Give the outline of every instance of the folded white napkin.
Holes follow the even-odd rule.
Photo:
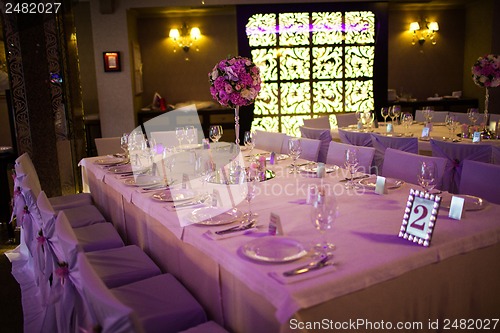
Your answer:
[[[257,230],[257,226],[252,227],[252,228],[239,231],[232,232],[223,234],[220,235],[215,233],[210,230],[204,233],[205,236],[213,240],[220,240],[229,238],[246,234],[247,233],[251,233]]]
[[[291,276],[287,276],[283,275],[283,272],[291,270],[292,268],[283,269],[278,271],[273,271],[268,273],[269,276],[277,281],[282,284],[287,284],[294,283],[302,281],[316,277],[332,272],[336,272],[336,264],[332,265],[328,265],[316,270],[311,271],[301,274]],[[297,267],[303,266],[299,264]]]

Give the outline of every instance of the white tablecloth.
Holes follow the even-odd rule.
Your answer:
[[[470,299],[487,295],[500,295],[500,287],[497,283],[488,290],[470,285],[478,273],[488,275],[479,277],[491,282],[500,277],[500,269],[495,268],[500,250],[500,206],[491,204],[479,211],[467,212],[461,222],[447,218],[448,210],[440,209],[435,232],[429,249],[419,246],[397,237],[410,188],[419,188],[409,183],[384,195],[378,195],[369,190],[361,193],[344,191],[344,184],[338,181],[345,177],[342,171],[331,173],[322,179],[303,175],[289,175],[285,167],[290,161],[283,161],[271,168],[278,174],[275,178],[259,184],[259,193],[252,203],[253,210],[259,213],[259,222],[263,227],[252,233],[222,240],[212,240],[204,235],[207,231],[225,228],[194,225],[181,227],[176,214],[166,208],[166,204],[153,201],[150,193],[141,193],[137,188],[124,185],[122,180],[92,162],[96,159],[88,158],[81,162],[91,192],[99,208],[116,226],[126,240],[142,247],[163,269],[177,276],[200,301],[213,319],[235,332],[263,332],[294,331],[290,320],[309,320],[358,318],[360,314],[372,320],[395,320],[418,319],[427,322],[437,307],[440,312],[434,314],[440,318],[449,314],[464,313],[473,316],[481,315],[489,306],[472,305]],[[322,274],[300,282],[282,284],[270,276],[311,261],[308,256],[293,262],[278,264],[261,263],[247,258],[240,251],[241,246],[265,234],[271,211],[280,215],[285,236],[298,240],[308,248],[320,238],[309,220],[309,206],[302,203],[307,191],[307,185],[312,183],[330,186],[338,195],[340,214],[329,237],[337,246],[334,259],[335,266]],[[449,297],[443,287],[450,280],[456,281],[450,285],[461,285],[460,297]],[[380,308],[376,300],[390,300],[395,304],[385,304],[391,311]],[[244,212],[249,208],[244,200],[237,207]],[[405,310],[400,306],[409,303],[418,308]],[[439,299],[441,303],[426,307],[427,302]],[[443,276],[443,269],[459,275]],[[493,306],[500,307],[499,296]],[[343,303],[351,306],[338,308]]]

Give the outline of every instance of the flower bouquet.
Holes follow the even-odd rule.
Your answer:
[[[210,84],[210,92],[213,98],[223,106],[227,106],[235,109],[235,120],[236,142],[239,145],[239,107],[248,105],[254,102],[260,91],[261,87],[260,69],[249,59],[244,57],[236,56],[222,60],[216,64],[212,70],[208,75]]]
[[[489,136],[489,133],[487,133],[486,125],[488,118],[488,113],[489,93],[488,89],[491,87],[496,87],[500,85],[500,55],[489,54],[482,57],[479,57],[474,64],[471,69],[472,74],[472,78],[475,84],[486,89],[485,99],[484,120],[485,126],[482,134]]]

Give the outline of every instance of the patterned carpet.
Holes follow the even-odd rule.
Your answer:
[[[4,254],[7,251],[15,248],[18,244],[9,244],[8,239],[6,224],[2,223],[0,226],[0,319],[1,327],[0,331],[14,333],[23,332],[23,318],[21,302],[21,295],[19,286],[17,282],[11,274],[11,264]]]

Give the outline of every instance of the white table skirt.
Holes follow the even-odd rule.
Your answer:
[[[252,234],[215,241],[203,235],[210,227],[193,225],[181,227],[176,215],[165,208],[165,204],[152,201],[150,193],[140,193],[136,188],[124,185],[120,179],[92,163],[93,159],[84,159],[82,163],[91,192],[98,206],[115,225],[125,239],[142,247],[162,268],[178,277],[203,305],[212,318],[234,332],[267,332],[292,331],[289,320],[294,317],[303,320],[316,319],[357,318],[357,314],[369,316],[373,320],[407,320],[427,313],[430,320],[458,312],[472,315],[482,315],[482,306],[473,311],[470,300],[496,295],[496,308],[500,307],[500,286],[496,283],[487,288],[480,288],[467,282],[500,278],[499,269],[487,269],[496,263],[500,250],[499,242],[500,236],[500,206],[489,204],[481,211],[467,212],[462,222],[447,218],[447,210],[441,208],[431,246],[424,248],[397,237],[409,191],[414,185],[406,184],[384,196],[377,195],[370,191],[363,194],[343,193],[342,172],[329,174],[325,179],[289,175],[283,167],[290,161],[271,167],[279,174],[276,178],[259,184],[260,193],[252,203],[253,210],[259,213],[260,223],[267,226],[270,212],[280,214],[286,236],[294,238],[309,246],[320,238],[309,220],[309,206],[296,203],[304,198],[308,183],[322,183],[338,192],[340,213],[330,236],[337,247],[335,254],[336,267],[325,274],[296,283],[282,284],[270,277],[269,273],[293,268],[307,262],[307,258],[285,264],[265,264],[245,258],[238,250],[242,245],[263,234],[262,230]],[[442,286],[451,281],[460,287],[459,296],[451,295]],[[393,303],[372,308],[378,301],[394,299]],[[351,302],[351,313],[336,306]],[[239,210],[247,211],[247,204],[243,202],[238,205]],[[400,307],[410,301],[412,308],[405,310]],[[422,292],[417,293],[411,283],[422,287]],[[426,309],[436,309],[440,303],[444,306],[434,313]],[[457,273],[453,275],[442,274],[443,270]],[[429,307],[427,303],[435,299],[436,303]],[[484,260],[470,260],[479,257]],[[483,270],[485,275],[477,276]]]

